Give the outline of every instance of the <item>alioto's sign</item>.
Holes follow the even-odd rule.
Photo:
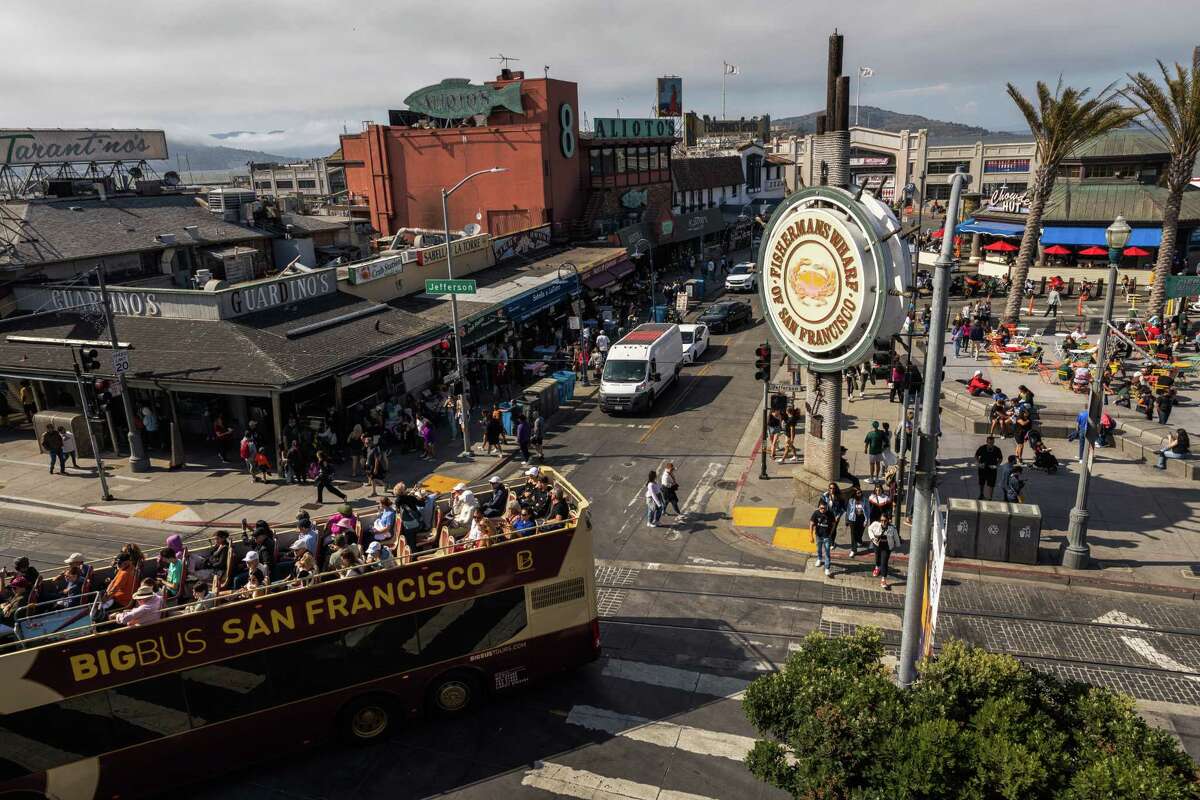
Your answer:
[[[877,337],[886,337],[897,331],[903,318],[903,292],[910,271],[907,252],[896,237],[886,238],[899,225],[887,207],[867,194],[860,199],[841,189],[819,188],[805,190],[789,198],[773,215],[759,254],[760,289],[768,324],[789,355],[799,363],[817,372],[834,372],[861,361],[869,354]]]

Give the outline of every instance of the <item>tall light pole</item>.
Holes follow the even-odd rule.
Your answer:
[[[906,578],[899,674],[900,685],[909,687],[916,680],[916,664],[920,656],[923,595],[926,583],[931,539],[934,488],[936,483],[936,456],[939,430],[939,401],[948,307],[950,270],[954,265],[953,248],[954,230],[962,192],[971,178],[960,168],[953,177],[940,254],[934,269],[930,334],[927,339],[923,395],[914,459],[917,466],[914,483],[915,495],[910,537],[908,570]]]
[[[145,472],[150,470],[150,461],[146,454],[142,438],[135,425],[134,418],[136,414],[126,378],[125,373],[120,371],[116,376],[121,392],[125,416],[127,424],[130,449],[129,463],[131,472]],[[97,268],[98,285],[101,295],[101,304],[111,344],[112,352],[116,353],[120,348],[104,276],[104,265]]]
[[[1102,377],[1107,367],[1107,343],[1113,312],[1118,267],[1122,252],[1131,234],[1131,228],[1122,215],[1118,215],[1106,230],[1105,234],[1108,247],[1108,259],[1109,265],[1106,290],[1105,308],[1096,351],[1096,363],[1088,406],[1089,419],[1087,430],[1081,434],[1085,437],[1084,449],[1085,457],[1081,460],[1075,505],[1069,516],[1069,543],[1063,555],[1063,566],[1072,569],[1086,569],[1090,560],[1090,548],[1086,540],[1089,515],[1087,504],[1091,467],[1099,421],[1092,416],[1098,417],[1103,397]]]
[[[469,403],[467,397],[468,384],[462,356],[462,334],[460,330],[456,294],[452,292],[450,296],[455,349],[456,367],[462,386],[463,450],[460,457],[472,458],[470,432]],[[441,195],[445,236],[447,279],[453,279],[452,252],[448,214],[448,197],[472,179],[484,174],[506,172],[508,168],[494,167],[469,174],[448,190],[442,187]]]
[[[656,276],[651,242],[644,238],[640,238],[634,245],[634,257],[642,255],[642,245],[646,244],[646,249],[645,254],[649,257],[650,275],[650,307],[648,315],[648,321],[653,322],[656,288]]]

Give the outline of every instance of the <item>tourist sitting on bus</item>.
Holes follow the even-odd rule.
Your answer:
[[[318,571],[315,558],[307,548],[303,538],[299,538],[290,545],[290,549],[294,555],[290,576],[294,586],[302,586],[307,585],[313,581]]]
[[[466,484],[460,482],[452,490],[449,514],[445,520],[445,524],[452,529],[466,528],[470,526],[474,512],[478,506],[478,501],[473,492],[467,488]]]
[[[363,574],[366,569],[363,557],[359,553],[354,547],[346,547],[341,552],[341,558],[340,571],[341,577],[346,578],[354,577]]]
[[[475,508],[472,513],[472,519],[467,533],[452,546],[452,552],[458,552],[462,550],[486,546],[491,532],[491,525],[480,508]]]
[[[967,392],[975,397],[984,396],[991,393],[991,382],[984,378],[981,370],[976,370],[967,385]]]
[[[317,531],[310,517],[307,512],[301,512],[297,517],[297,528],[298,532],[297,541],[315,558],[319,549],[319,539]],[[295,550],[295,543],[291,548]]]
[[[397,515],[390,498],[385,496],[379,499],[379,512],[376,518],[372,523],[372,540],[375,542],[392,540],[395,536],[397,521]]]
[[[165,566],[165,575],[162,579],[165,598],[173,598],[178,595],[182,585],[183,565],[182,561],[170,547],[161,549],[159,557],[160,564]]]
[[[396,565],[395,559],[389,547],[379,541],[374,541],[367,547],[367,564],[373,569],[387,569]]]
[[[393,504],[397,507],[406,507],[415,513],[420,514],[422,510],[423,504],[422,500],[409,492],[408,488],[404,482],[397,482],[392,489],[392,494]]]
[[[522,507],[518,518],[512,525],[515,534],[520,537],[529,536],[537,533],[537,524],[529,507]]]
[[[553,487],[550,496],[550,504],[543,530],[558,530],[564,528],[571,519],[571,512],[562,487]]]
[[[202,581],[198,581],[192,588],[193,601],[184,607],[182,613],[189,614],[208,610],[215,607],[217,601],[214,590],[210,589],[209,583]]]
[[[273,577],[272,572],[274,568],[276,559],[274,534],[268,523],[264,520],[257,520],[251,534],[248,537],[249,526],[244,518],[242,522],[243,534],[243,541],[250,545],[251,549],[257,552],[259,564],[265,569],[268,577]]]
[[[28,604],[29,598],[30,584],[24,576],[17,575],[8,580],[6,587],[2,577],[0,577],[0,635],[5,637],[13,635],[15,631],[17,618],[22,609]]]
[[[136,588],[137,578],[136,569],[131,556],[124,552],[118,555],[116,571],[106,587],[103,605],[104,609],[123,609],[129,606],[133,601],[133,595]]]
[[[132,596],[136,606],[131,609],[117,613],[115,617],[116,623],[131,626],[137,626],[152,623],[161,619],[164,600],[163,595],[155,591],[153,585],[142,584]]]
[[[58,607],[72,607],[78,605],[82,596],[91,590],[92,567],[85,563],[84,556],[80,553],[73,553],[64,561],[65,569],[54,582],[56,591],[55,596],[60,598]]]
[[[217,530],[211,538],[212,546],[208,552],[203,558],[199,567],[193,572],[196,578],[203,581],[211,581],[214,577],[219,580],[214,588],[218,591],[222,588],[227,588],[226,578],[229,570],[230,556],[229,533],[225,530]]]
[[[236,589],[252,583],[265,588],[270,582],[270,574],[262,563],[258,551],[252,549],[247,552],[243,558],[243,563],[245,564],[246,572],[236,577],[234,584]]]
[[[529,508],[535,518],[541,519],[545,517],[549,509],[550,503],[550,487],[549,480],[543,475],[539,475],[532,487],[526,489],[520,498],[522,506]]]
[[[492,488],[492,494],[488,501],[483,507],[484,516],[491,518],[498,518],[502,516],[508,504],[509,492],[499,475],[494,474],[488,478]]]

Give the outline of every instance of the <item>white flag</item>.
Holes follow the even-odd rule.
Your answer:
[[[727,75],[736,75],[740,74],[740,69],[736,66],[725,62],[724,68]]]
[[[873,77],[874,72],[872,68],[864,66],[860,66],[859,71],[861,78],[868,78]]]

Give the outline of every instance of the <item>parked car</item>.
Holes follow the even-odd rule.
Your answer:
[[[708,327],[703,324],[680,324],[683,347],[683,360],[686,365],[698,361],[707,348],[708,340]]]
[[[752,322],[752,312],[749,304],[741,301],[724,301],[713,304],[700,315],[698,322],[705,324],[711,332],[715,333],[732,331],[741,324],[748,324]]]
[[[735,265],[731,268],[725,279],[725,290],[732,292],[755,292],[756,286],[755,264],[748,262],[743,262]]]

